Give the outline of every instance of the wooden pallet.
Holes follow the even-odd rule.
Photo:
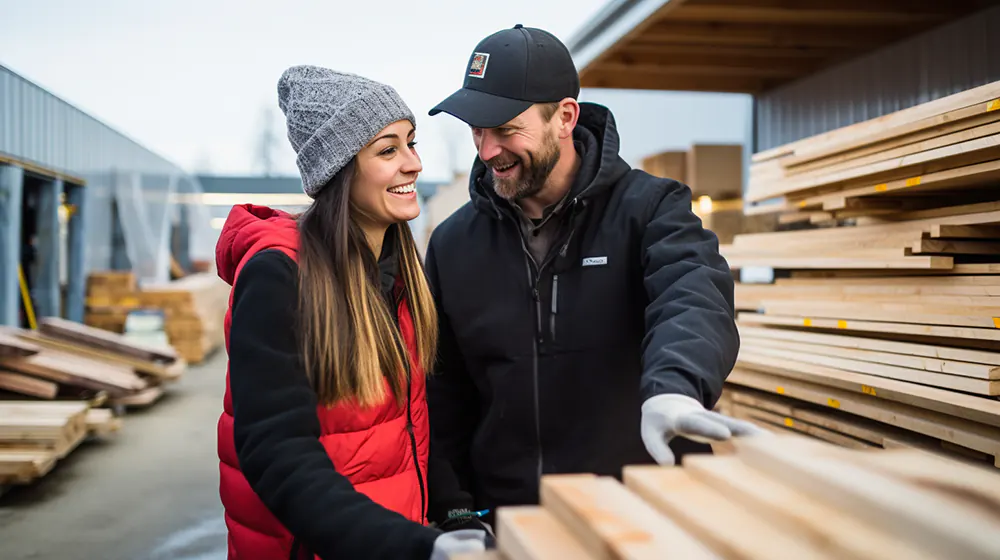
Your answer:
[[[796,435],[775,435],[734,440],[734,454],[688,456],[681,467],[626,466],[623,481],[588,474],[543,476],[539,506],[500,507],[497,512],[497,551],[464,557],[527,560],[559,558],[604,559],[721,558],[760,559],[854,558],[869,559],[997,558],[1000,554],[1000,542],[994,537],[1000,529],[1000,474],[912,449],[852,450]]]

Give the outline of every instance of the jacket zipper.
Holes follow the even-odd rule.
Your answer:
[[[410,440],[413,459],[421,495],[421,502],[420,517],[421,523],[425,523],[426,501],[426,491],[424,486],[424,482],[420,467],[412,417],[412,371],[408,363],[409,355],[404,344],[403,352],[402,354],[407,375],[407,401],[406,405],[407,417],[407,430]],[[397,317],[398,317],[400,302],[397,296]]]
[[[523,239],[518,231],[518,236],[521,242],[526,258],[526,266],[529,283],[532,289],[532,295],[536,312],[536,331],[532,338],[533,342],[533,393],[535,420],[536,442],[538,449],[537,476],[540,482],[543,472],[543,450],[540,425],[539,380],[539,341],[542,332],[541,321],[541,304],[537,281],[537,276],[532,274],[532,267],[534,260],[527,248]]]
[[[558,281],[559,277],[557,273],[553,276],[552,287],[551,305],[550,312],[550,337],[552,342],[555,343],[556,333],[556,317],[558,310]]]
[[[421,495],[421,507],[420,514],[421,524],[424,520],[426,507],[426,493],[422,474],[420,468],[412,419],[410,405],[410,391],[408,387],[407,420],[407,429],[410,439],[413,458]]]
[[[538,282],[544,269],[554,258],[548,258],[539,266],[532,256],[515,221],[513,226],[522,246],[522,250],[526,258],[526,266],[529,284],[531,288],[536,311],[536,332],[533,338],[533,372],[535,427],[538,450],[537,473],[539,482],[543,474],[543,459],[544,455],[541,436],[540,421],[539,359],[539,343],[543,332],[542,321],[542,310],[540,296],[538,289]],[[574,211],[570,211],[570,233],[559,252],[559,256],[565,256],[570,241],[575,231],[573,224]],[[558,275],[554,275],[553,282],[553,312],[558,308],[555,302]],[[490,199],[498,218],[502,219],[502,214],[496,204]],[[554,340],[554,317],[550,321],[551,334]],[[573,209],[578,202],[574,198]],[[533,274],[533,267],[537,270],[537,274]]]

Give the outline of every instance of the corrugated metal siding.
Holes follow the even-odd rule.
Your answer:
[[[783,87],[758,97],[757,151],[765,150],[803,138],[883,115],[1000,79],[1000,6],[984,11]]]
[[[136,173],[140,175],[187,175],[182,169],[131,139],[8,69],[0,66],[0,152],[45,168],[82,178],[86,181],[86,198],[87,220],[85,264],[87,271],[111,267],[111,250],[112,205],[118,173]]]

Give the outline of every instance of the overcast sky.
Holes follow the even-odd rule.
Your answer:
[[[459,140],[458,163],[465,168],[474,155],[467,128],[449,115],[426,116],[431,107],[462,85],[463,69],[475,44],[486,35],[518,23],[548,29],[566,42],[608,0],[507,0],[500,2],[441,0],[435,3],[422,1],[246,0],[0,0],[0,62],[186,169],[228,174],[254,174],[262,171],[258,147],[266,109],[271,111],[278,142],[273,166],[278,173],[296,173],[293,154],[285,136],[284,122],[276,101],[276,82],[284,69],[294,64],[315,64],[360,74],[393,85],[417,114],[419,149],[428,179],[445,179],[450,173],[448,138]],[[746,100],[743,96],[593,91],[585,91],[581,98],[607,104],[616,114],[623,137],[623,155],[631,161],[648,152],[683,146],[692,141],[741,142],[746,129]]]

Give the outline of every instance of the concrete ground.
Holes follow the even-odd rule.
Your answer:
[[[226,533],[218,491],[218,461],[216,453],[216,426],[225,386],[226,353],[222,348],[204,363],[190,368],[159,402],[146,410],[128,411],[121,431],[105,441],[87,442],[58,464],[50,474],[28,487],[15,487],[0,497],[0,558],[5,560],[90,558],[111,560],[220,559],[226,558]]]

